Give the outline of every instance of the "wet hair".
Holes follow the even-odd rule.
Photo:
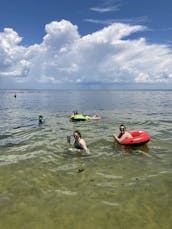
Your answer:
[[[77,133],[81,139],[81,133],[77,130],[73,132],[73,134]]]
[[[79,113],[77,111],[73,111],[73,114],[76,115]]]
[[[126,130],[126,128],[124,124],[121,124],[119,128],[120,132],[122,130]]]
[[[126,128],[124,124],[121,124],[119,128],[120,132],[121,131],[118,136],[118,138],[121,138],[124,133],[122,133],[122,130],[124,130],[125,132]]]
[[[41,115],[38,116],[39,124],[42,124],[43,122],[43,116]]]

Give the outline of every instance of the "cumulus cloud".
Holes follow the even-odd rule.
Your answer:
[[[165,45],[151,44],[147,43],[146,38],[130,39],[130,35],[135,33],[144,31],[146,27],[139,25],[132,25],[121,23],[114,23],[97,32],[81,37],[78,31],[77,26],[66,20],[58,21],[53,21],[45,26],[46,35],[43,38],[42,43],[33,45],[29,47],[23,47],[20,43],[23,39],[12,29],[6,28],[0,35],[0,76],[17,76],[16,80],[21,83],[26,82],[30,85],[36,83],[44,84],[48,83],[52,84],[65,83],[89,83],[93,82],[108,83],[122,82],[139,83],[172,82],[172,50]]]
[[[0,33],[0,76],[12,76],[16,77],[25,76],[28,74],[29,68],[29,61],[26,60],[25,57],[26,48],[19,45],[19,44],[22,40],[22,38],[18,36],[18,35],[13,29],[9,28],[5,28],[3,32]]]

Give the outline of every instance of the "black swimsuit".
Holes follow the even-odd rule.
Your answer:
[[[75,141],[74,143],[74,147],[77,149],[83,149],[83,148],[79,141]]]
[[[118,138],[121,138],[122,137],[124,133],[120,133],[118,136]]]

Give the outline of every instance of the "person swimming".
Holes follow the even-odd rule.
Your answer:
[[[88,115],[86,116],[87,120],[97,120],[101,119],[101,117],[97,115],[89,116]]]
[[[40,115],[39,114],[38,119],[39,124],[43,124],[44,123],[44,119],[42,115]]]

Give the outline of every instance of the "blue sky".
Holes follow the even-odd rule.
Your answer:
[[[28,1],[22,0],[0,0],[0,88],[47,88],[84,87],[134,87],[145,88],[153,87],[172,88],[172,0],[146,0],[142,1],[136,0],[51,0],[32,0]]]

